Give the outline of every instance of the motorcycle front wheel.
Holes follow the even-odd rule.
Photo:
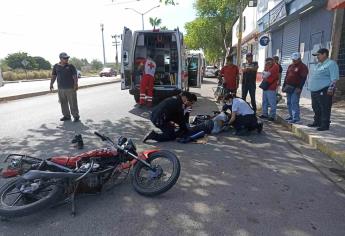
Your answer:
[[[59,200],[63,195],[64,191],[63,187],[54,183],[44,182],[40,179],[32,180],[26,180],[20,177],[19,178],[12,180],[8,182],[0,188],[0,216],[7,217],[15,217],[27,215],[31,214],[46,207],[51,206]]]
[[[154,196],[159,195],[167,191],[174,186],[178,179],[180,174],[180,163],[176,155],[169,151],[161,150],[150,155],[146,161],[150,164],[153,169],[148,168],[146,165],[138,161],[133,169],[132,176],[132,184],[135,190],[140,194],[146,196]]]

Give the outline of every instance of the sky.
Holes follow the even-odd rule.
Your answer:
[[[124,26],[133,30],[141,30],[142,26],[141,15],[125,8],[132,8],[142,13],[147,11],[156,6],[161,5],[144,15],[144,21],[145,29],[151,29],[149,22],[149,17],[159,17],[162,21],[161,26],[167,26],[170,30],[179,27],[182,32],[185,32],[184,27],[185,23],[195,20],[196,15],[193,5],[194,0],[179,0],[179,5],[175,6],[165,6],[164,4],[159,4],[159,0],[46,0],[0,0],[0,59],[5,58],[9,54],[20,52],[25,52],[32,56],[41,56],[53,64],[59,61],[58,56],[60,52],[65,52],[72,57],[85,58],[89,61],[96,59],[103,62],[103,54],[101,24],[104,24],[104,39],[106,62],[115,62],[115,47],[111,45],[113,40],[111,36],[117,34],[122,34]]]

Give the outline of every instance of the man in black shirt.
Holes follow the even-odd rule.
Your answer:
[[[177,96],[168,98],[163,101],[154,108],[151,115],[150,119],[154,125],[162,131],[162,133],[156,133],[154,130],[148,133],[143,140],[144,143],[148,140],[154,140],[159,142],[175,140],[177,136],[177,134],[181,134],[188,131],[184,111],[185,107],[189,107],[198,100],[195,95],[188,92],[184,92]],[[175,124],[179,125],[179,130],[175,133]]]
[[[242,73],[243,71],[242,91],[242,99],[245,100],[249,91],[252,107],[255,112],[256,112],[256,102],[255,98],[256,82],[256,78],[258,67],[258,63],[254,61],[253,62],[253,57],[252,53],[247,53],[246,57],[247,63],[244,63],[243,66]]]
[[[80,120],[77,98],[78,81],[76,68],[71,64],[68,63],[69,57],[65,52],[59,54],[60,62],[54,65],[52,72],[52,77],[50,85],[51,92],[54,88],[53,85],[56,79],[57,79],[59,101],[61,105],[61,108],[63,116],[59,121],[64,121],[71,120],[71,113],[74,118],[74,123]]]

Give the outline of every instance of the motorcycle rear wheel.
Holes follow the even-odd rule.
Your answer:
[[[44,208],[51,206],[56,203],[62,198],[64,191],[63,187],[59,185],[53,184],[47,186],[37,190],[32,193],[24,193],[20,189],[24,184],[30,186],[35,181],[29,181],[19,177],[19,178],[12,180],[8,182],[0,188],[0,216],[7,217],[16,217],[28,215],[33,213]]]
[[[152,165],[156,169],[153,171],[141,162],[137,162],[133,169],[132,176],[132,184],[136,192],[142,195],[147,196],[154,196],[159,195],[167,191],[174,186],[178,179],[180,174],[180,163],[176,155],[169,151],[161,150],[150,155],[146,161]]]

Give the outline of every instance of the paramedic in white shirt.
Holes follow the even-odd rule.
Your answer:
[[[244,135],[248,133],[253,130],[257,130],[258,133],[261,133],[263,127],[263,123],[258,123],[257,118],[254,111],[250,105],[245,101],[243,99],[239,98],[232,94],[228,94],[224,99],[224,100],[227,105],[231,105],[232,109],[231,116],[229,123],[231,125],[233,125],[236,131],[236,135]]]

